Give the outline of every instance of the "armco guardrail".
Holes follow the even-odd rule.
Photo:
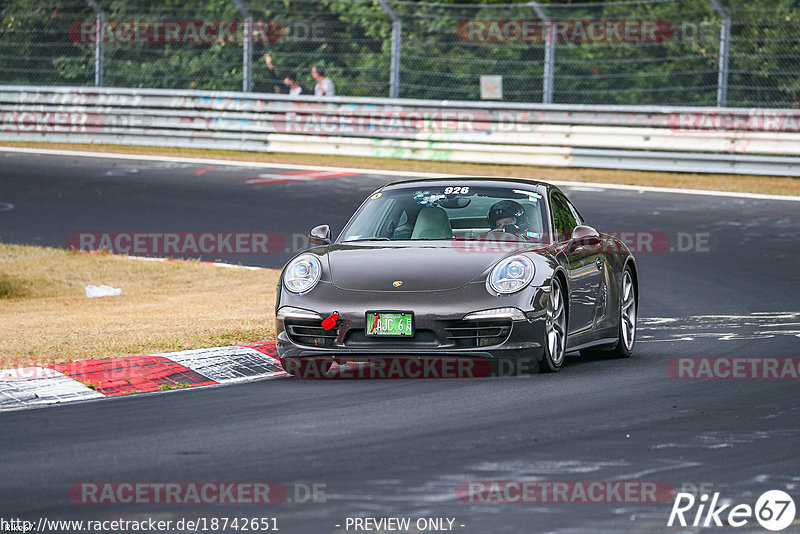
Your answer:
[[[432,101],[338,97],[326,98],[302,97],[289,98],[284,95],[142,89],[0,86],[0,141],[34,141],[209,148],[256,151],[326,154],[502,164],[800,176],[800,111],[755,109],[582,106]]]

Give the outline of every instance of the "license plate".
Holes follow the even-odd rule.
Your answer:
[[[366,312],[366,335],[375,336],[409,337],[413,336],[413,313],[409,312]]]

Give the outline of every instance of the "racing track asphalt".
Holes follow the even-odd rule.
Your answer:
[[[391,380],[309,381],[281,380],[156,394],[0,414],[0,517],[83,519],[276,516],[282,533],[342,532],[346,516],[454,517],[457,533],[664,531],[672,504],[466,504],[456,499],[455,487],[467,480],[648,480],[708,487],[730,501],[752,504],[764,490],[788,488],[797,502],[800,476],[800,383],[796,380],[679,380],[667,376],[666,361],[677,356],[800,356],[800,316],[780,312],[800,312],[800,271],[797,267],[800,205],[795,202],[610,190],[591,186],[565,189],[588,220],[602,230],[665,231],[675,247],[687,235],[708,235],[708,251],[639,253],[642,325],[632,360],[588,361],[571,356],[559,374],[470,380]],[[0,213],[0,240],[62,247],[73,232],[134,231],[266,231],[303,235],[315,224],[330,223],[336,234],[368,192],[397,178],[372,174],[247,185],[242,178],[296,171],[106,159],[0,153],[0,200],[15,207]],[[78,505],[68,499],[69,486],[82,481],[278,481],[293,491],[296,483],[325,484],[326,502],[212,506]],[[284,254],[205,258],[277,267],[289,256]]]

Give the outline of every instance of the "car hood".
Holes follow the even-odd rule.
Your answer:
[[[332,282],[338,288],[348,290],[389,291],[423,291],[456,289],[464,286],[509,254],[507,251],[490,252],[486,251],[476,252],[467,249],[456,242],[442,241],[427,243],[391,242],[380,241],[365,243],[349,244],[345,243],[330,245],[327,254]]]

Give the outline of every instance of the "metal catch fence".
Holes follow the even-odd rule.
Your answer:
[[[0,83],[20,85],[59,85],[270,92],[288,92],[285,77],[293,77],[307,95],[315,90],[310,67],[318,65],[335,84],[338,95],[446,100],[482,100],[578,104],[659,105],[800,108],[800,11],[795,0],[628,0],[601,2],[440,3],[403,0],[201,0],[146,2],[142,0],[7,0],[0,5]],[[270,71],[263,55],[269,53],[274,69]]]

